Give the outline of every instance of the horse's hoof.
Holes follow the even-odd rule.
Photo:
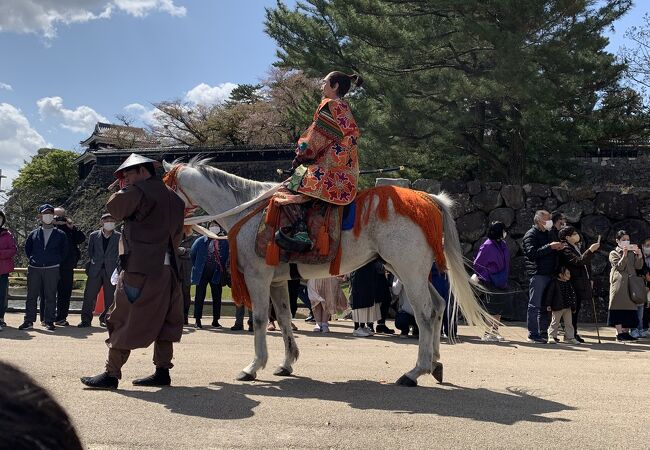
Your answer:
[[[247,373],[244,371],[243,371],[239,373],[236,378],[239,381],[253,381],[256,379],[256,375]]]
[[[293,370],[282,367],[278,367],[274,372],[273,374],[276,376],[284,376],[282,377],[290,376],[292,373],[292,371]]]
[[[434,377],[439,384],[443,384],[443,365],[440,363],[436,363],[436,364],[432,372],[433,377]]]
[[[413,387],[417,386],[417,381],[415,381],[410,378],[406,375],[402,375],[396,382],[396,386],[397,385],[409,387]]]

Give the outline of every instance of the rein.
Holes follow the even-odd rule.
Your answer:
[[[273,196],[283,185],[279,184],[253,199],[220,214],[191,217],[188,216],[200,206],[195,204],[178,183],[178,174],[185,164],[175,164],[171,170],[164,175],[163,182],[178,194],[180,192],[187,199],[187,203],[191,206],[185,209],[185,218],[184,225],[192,227],[195,231],[212,239],[227,239],[227,236],[219,236],[211,232],[198,224],[213,221],[235,215]]]

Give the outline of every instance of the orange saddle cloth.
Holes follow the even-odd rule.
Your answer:
[[[265,259],[267,264],[274,266],[280,263],[323,264],[330,262],[336,257],[340,242],[341,228],[341,217],[343,206],[334,205],[320,201],[313,201],[307,210],[306,221],[309,235],[314,245],[310,251],[301,253],[288,252],[280,248],[275,242],[275,233],[279,228],[291,225],[286,215],[281,213],[279,203],[274,196],[264,211],[257,231],[255,247],[256,254]]]

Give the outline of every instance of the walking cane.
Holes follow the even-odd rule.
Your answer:
[[[592,303],[594,318],[594,323],[595,325],[598,338],[598,342],[600,345],[601,341],[599,331],[597,316],[596,311],[595,302],[593,294],[592,295]]]

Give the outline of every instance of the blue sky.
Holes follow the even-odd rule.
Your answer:
[[[97,120],[115,121],[115,115],[125,113],[144,120],[151,114],[151,103],[177,98],[198,103],[216,102],[224,98],[235,83],[255,83],[262,78],[275,59],[275,42],[263,33],[264,8],[275,6],[275,0],[4,0],[0,4],[0,168],[12,178],[22,162],[42,146],[80,150],[79,141],[87,137]],[[611,50],[615,53],[623,42],[623,33],[631,25],[640,24],[643,14],[650,12],[650,1],[638,0],[634,10],[616,25],[616,31],[611,33]],[[293,5],[295,0],[285,0],[286,4]]]

